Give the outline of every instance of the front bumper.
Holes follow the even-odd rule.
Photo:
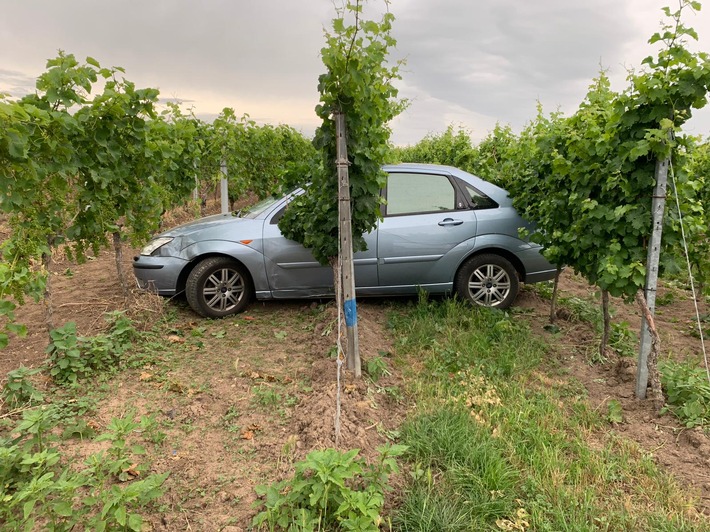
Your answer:
[[[176,294],[178,279],[184,267],[188,264],[187,260],[174,257],[138,255],[134,257],[133,265],[133,269],[139,288],[156,293],[162,296],[172,296]]]

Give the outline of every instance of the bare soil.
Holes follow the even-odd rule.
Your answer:
[[[152,364],[118,374],[98,402],[91,421],[100,433],[114,415],[154,415],[165,438],[156,438],[147,455],[153,472],[170,472],[157,512],[148,518],[153,530],[246,530],[254,514],[255,486],[289,476],[293,463],[314,449],[335,446],[335,430],[337,365],[332,355],[337,325],[333,302],[284,302],[254,303],[242,314],[225,320],[201,320],[181,301],[168,302],[134,290],[128,302],[123,299],[116,275],[113,252],[105,251],[85,263],[76,265],[57,255],[51,272],[55,326],[74,320],[80,335],[93,335],[105,329],[104,312],[125,308],[148,330],[157,320],[169,318],[162,344],[136,347],[151,352]],[[516,303],[516,318],[529,321],[534,332],[547,340],[556,359],[556,367],[581,383],[593,408],[604,409],[613,398],[622,404],[624,421],[611,429],[637,443],[698,498],[698,510],[710,516],[710,438],[700,429],[685,429],[668,415],[659,417],[649,402],[635,399],[635,359],[608,352],[601,361],[597,355],[598,337],[588,324],[562,312],[557,333],[547,332],[549,302],[530,289],[523,290]],[[385,443],[403,421],[407,408],[401,373],[388,358],[394,343],[386,326],[388,302],[377,300],[359,301],[358,311],[361,352],[365,362],[379,355],[387,361],[391,374],[374,383],[342,371],[341,448],[359,448],[366,458],[375,457],[376,447]],[[658,313],[658,327],[661,332],[663,356],[698,356],[701,342],[691,334],[692,302],[685,292],[679,290]],[[30,328],[27,338],[13,339],[0,358],[0,376],[21,365],[36,367],[43,363],[47,341],[44,305],[29,303],[17,310],[18,319]],[[594,289],[568,271],[561,280],[561,295],[594,300]],[[614,322],[626,321],[636,335],[641,321],[636,306],[613,300]],[[79,459],[89,451],[78,443],[68,443],[67,450]],[[128,278],[132,280],[130,251],[125,253],[124,263]]]

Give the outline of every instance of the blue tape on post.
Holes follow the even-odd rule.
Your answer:
[[[344,302],[344,310],[346,326],[349,327],[356,326],[357,321],[356,299],[351,299]]]

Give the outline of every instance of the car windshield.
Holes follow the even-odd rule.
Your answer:
[[[280,196],[271,196],[252,205],[244,208],[236,212],[236,216],[244,218],[249,218],[251,219],[256,218],[280,200],[283,198]]]

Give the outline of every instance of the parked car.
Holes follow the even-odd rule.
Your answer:
[[[353,254],[357,296],[389,296],[414,294],[421,290],[436,294],[455,294],[471,303],[504,309],[510,306],[518,294],[520,282],[531,283],[552,279],[557,269],[542,256],[540,247],[519,237],[519,228],[530,226],[516,212],[507,191],[459,169],[439,165],[402,164],[383,167],[388,174],[381,219],[373,231],[365,235],[367,250]],[[193,310],[204,317],[222,317],[242,311],[252,299],[320,298],[333,296],[333,275],[331,267],[320,265],[306,248],[282,236],[277,223],[297,190],[289,196],[266,199],[243,212],[210,216],[172,229],[153,238],[134,259],[133,268],[140,286],[164,296],[173,296],[184,293]]]

